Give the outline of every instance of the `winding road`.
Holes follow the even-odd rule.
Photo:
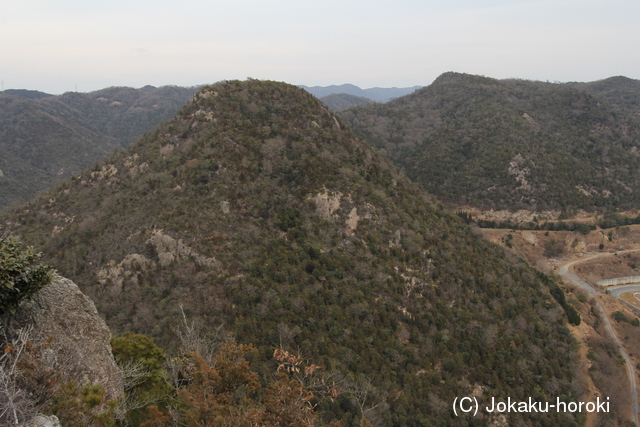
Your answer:
[[[630,385],[630,391],[632,406],[632,418],[636,426],[640,426],[638,419],[638,396],[636,386],[636,377],[634,368],[632,362],[617,336],[605,311],[598,298],[594,298],[596,302],[601,315],[604,320],[605,326],[618,348],[626,363],[627,372]],[[593,297],[599,294],[603,294],[603,292],[595,288],[584,281],[577,275],[569,271],[569,267],[579,263],[602,257],[629,252],[640,251],[640,249],[634,249],[632,250],[626,250],[613,253],[603,253],[564,264],[559,270],[559,274],[563,276],[580,288],[587,292],[589,298]],[[640,286],[636,285],[630,285],[632,286],[616,287],[617,294],[613,290],[609,293],[619,298],[619,293],[634,290],[633,288],[640,290]]]
[[[620,294],[627,292],[640,292],[640,285],[636,284],[634,285],[625,285],[613,287],[609,288],[608,293],[616,298],[620,299],[633,309],[640,312],[640,308],[637,307],[629,303],[620,297]]]

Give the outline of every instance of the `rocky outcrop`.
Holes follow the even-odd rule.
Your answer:
[[[51,283],[39,291],[32,299],[22,302],[13,314],[7,313],[0,318],[5,334],[10,337],[27,328],[31,328],[28,340],[38,343],[48,343],[42,358],[48,367],[57,371],[65,378],[81,384],[88,383],[104,386],[107,400],[122,398],[124,394],[122,373],[115,363],[110,346],[111,333],[104,321],[99,315],[92,300],[81,292],[76,284],[66,278],[56,275]]]
[[[58,419],[55,415],[48,416],[38,415],[26,424],[25,423],[24,427],[61,427],[60,421]]]

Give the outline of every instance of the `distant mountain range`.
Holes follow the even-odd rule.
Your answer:
[[[427,87],[362,89],[350,84],[321,87],[301,87],[318,97],[331,110],[337,111],[359,136],[385,152],[415,180],[431,193],[445,200],[486,208],[569,209],[621,209],[633,206],[640,200],[640,183],[637,177],[640,159],[640,81],[619,76],[595,82],[554,84],[513,79],[503,80],[447,72]],[[197,88],[164,87],[158,88],[148,86],[140,89],[110,88],[86,94],[72,93],[56,96],[37,91],[11,89],[0,93],[0,209],[29,200],[34,194],[106,157],[116,149],[125,147],[162,121],[169,119],[196,92]]]
[[[640,90],[640,81],[619,77],[591,83],[557,84],[512,79],[502,80],[457,73],[445,73],[429,86],[385,104],[371,104],[340,111],[340,115],[360,137],[386,153],[413,179],[429,192],[444,200],[489,209],[554,209],[570,211],[579,208],[589,210],[636,208],[640,202]]]
[[[171,118],[198,89],[169,86],[157,88],[148,86],[140,89],[115,87],[89,93],[77,93],[71,92],[56,96],[37,91],[21,90],[6,90],[0,93],[0,211],[10,205],[26,202],[38,192],[50,187],[56,182],[77,173],[110,155],[116,149],[126,147],[162,121]]]
[[[395,87],[391,88],[384,88],[374,87],[376,88],[363,89],[351,84],[344,84],[342,85],[320,86],[308,87],[303,85],[298,87],[303,88],[315,96],[321,98],[334,94],[347,94],[369,99],[376,102],[387,102],[391,100],[411,93],[422,87],[423,86],[416,86],[404,88],[399,88]]]

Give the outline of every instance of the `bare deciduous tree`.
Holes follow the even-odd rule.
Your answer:
[[[19,360],[25,353],[31,329],[28,327],[21,330],[16,338],[12,340],[4,340],[7,344],[0,356],[0,421],[2,425],[11,426],[17,426],[22,422],[29,420],[37,414],[37,410],[35,402],[31,399],[28,392],[20,387],[19,382],[19,377],[21,373],[18,367]]]
[[[347,381],[347,391],[355,401],[360,411],[362,418],[361,425],[374,425],[373,419],[378,417],[370,417],[375,409],[384,407],[386,403],[387,394],[379,391],[373,384],[373,382],[371,378],[364,375],[358,375],[358,376]]]

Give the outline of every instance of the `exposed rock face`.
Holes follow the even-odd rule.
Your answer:
[[[319,193],[312,199],[316,205],[316,213],[322,217],[327,220],[331,219],[333,214],[340,208],[340,203],[342,195],[340,192],[335,192],[332,194],[325,188],[323,192]]]
[[[88,382],[101,385],[105,388],[107,399],[120,399],[124,396],[122,371],[115,364],[110,345],[111,333],[104,321],[99,315],[92,300],[81,292],[75,283],[63,277],[56,275],[51,284],[43,288],[30,300],[22,302],[14,314],[6,314],[0,319],[10,336],[22,328],[31,327],[30,340],[37,342],[46,342],[50,340],[50,345],[43,358],[49,366],[58,371],[66,378],[82,384]]]

